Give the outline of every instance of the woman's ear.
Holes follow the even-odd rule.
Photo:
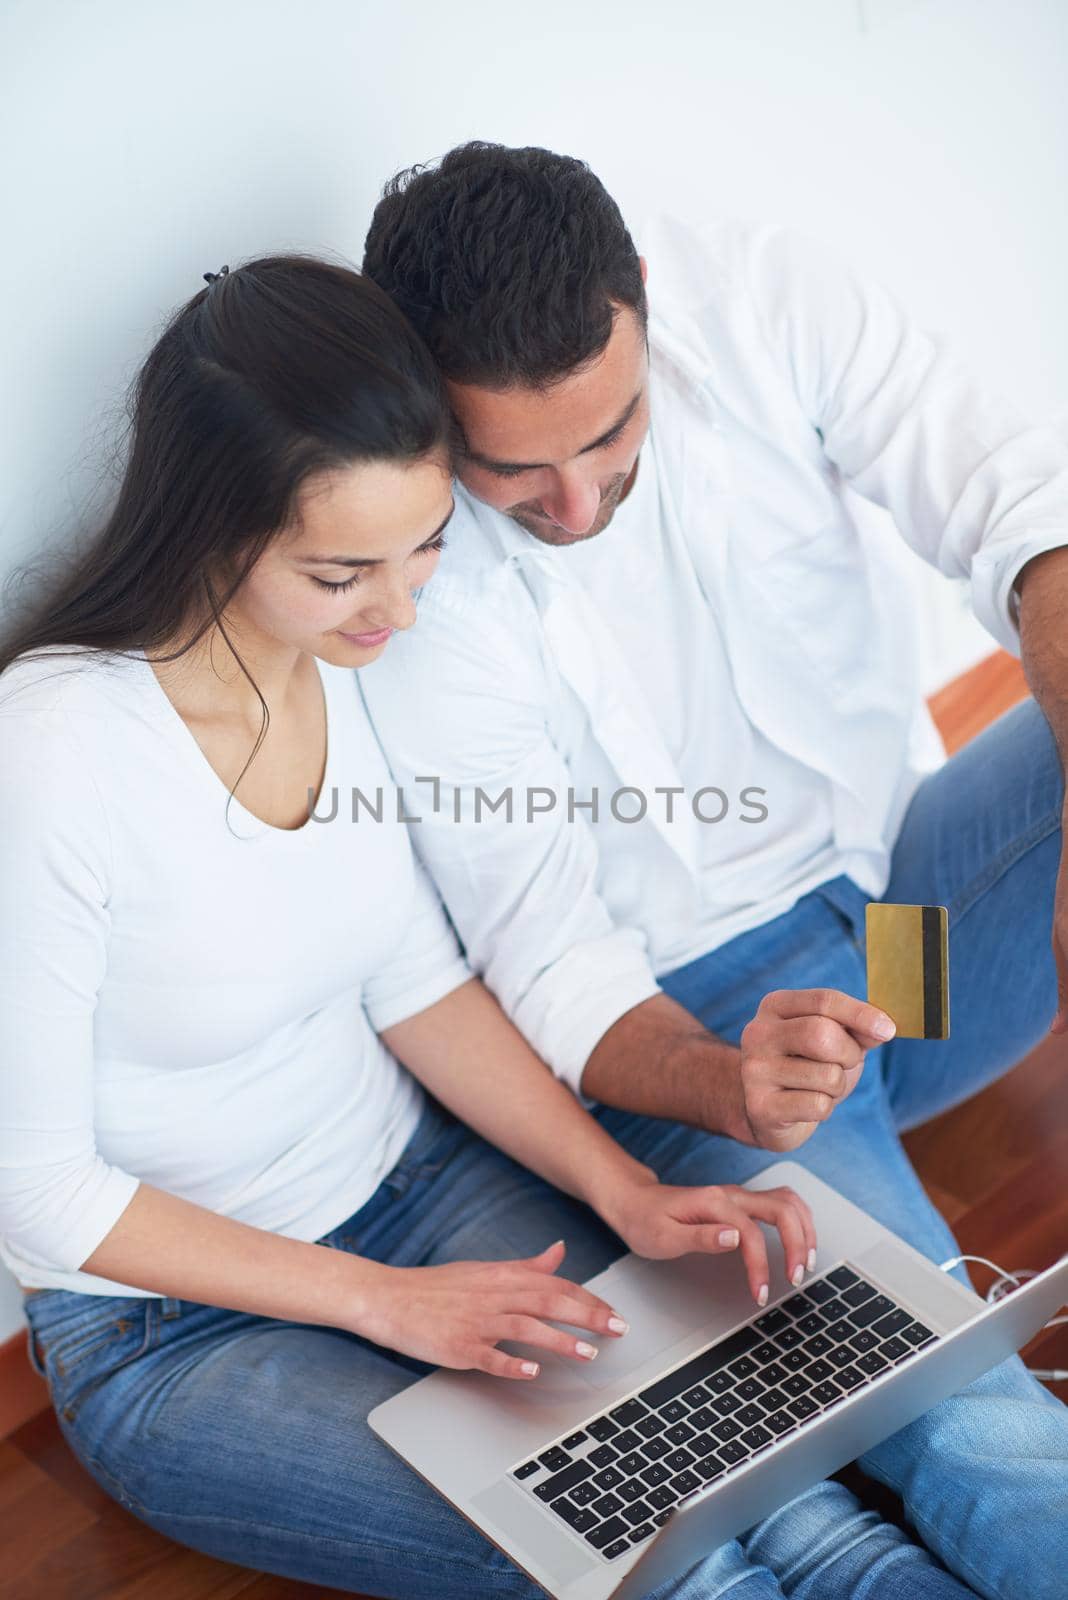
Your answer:
[[[643,285],[647,284],[648,269],[647,260],[644,256],[639,255],[639,264]]]

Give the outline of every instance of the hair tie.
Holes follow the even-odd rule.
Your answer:
[[[203,274],[203,278],[210,286],[214,286],[221,278],[228,274],[230,270],[228,264],[221,267],[218,273],[207,272]]]

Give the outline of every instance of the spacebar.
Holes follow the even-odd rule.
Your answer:
[[[759,1334],[751,1328],[742,1328],[726,1339],[701,1352],[682,1366],[669,1373],[639,1394],[639,1398],[649,1406],[658,1407],[687,1389],[697,1384],[728,1363],[749,1352],[761,1342]]]

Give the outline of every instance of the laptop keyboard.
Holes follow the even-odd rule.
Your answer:
[[[652,1536],[682,1501],[805,1425],[933,1341],[937,1335],[844,1263],[829,1271],[732,1334],[717,1341],[512,1469],[511,1475],[606,1560],[614,1560]]]

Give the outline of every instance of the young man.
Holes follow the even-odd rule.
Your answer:
[[[1068,873],[1059,867],[1068,745],[1068,666],[1060,639],[1068,594],[1068,447],[988,396],[878,288],[858,282],[805,240],[770,226],[657,224],[640,259],[613,201],[580,161],[475,143],[390,183],[369,231],[364,267],[412,317],[445,371],[457,425],[458,507],[441,570],[420,599],[418,626],[363,675],[364,690],[428,863],[473,964],[548,1063],[631,1151],[672,1182],[742,1180],[787,1150],[938,1261],[957,1252],[905,1158],[896,1132],[963,1098],[1022,1057],[1068,997]],[[1068,1554],[1068,1415],[1012,1361],[869,1454],[864,1466],[895,1487],[941,1559],[984,1594],[1051,1596]],[[970,577],[976,613],[999,642],[1022,657],[1036,695],[947,763],[916,683],[916,639],[895,567],[851,513],[855,492],[886,508],[907,543],[947,574]],[[877,898],[950,907],[953,1033],[946,1043],[884,1038],[881,1014],[862,1000],[864,903]]]

